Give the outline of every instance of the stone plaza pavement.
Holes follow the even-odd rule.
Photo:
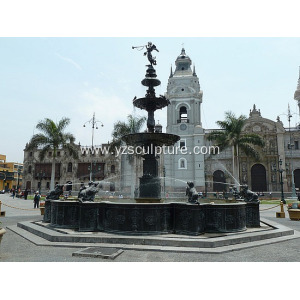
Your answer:
[[[67,247],[45,246],[38,246],[21,236],[6,228],[6,233],[3,238],[0,248],[0,262],[97,262],[101,261],[118,262],[300,262],[300,238],[297,238],[275,243],[237,250],[224,253],[194,253],[171,251],[149,251],[146,246],[142,250],[130,249],[126,249],[119,255],[112,260],[99,257],[90,257],[72,256],[73,252],[85,249]],[[0,218],[3,228],[16,225],[18,222],[27,221],[35,221],[42,220],[39,209],[33,209],[33,200],[15,199],[6,194],[4,195],[0,194],[0,200],[2,203],[2,211],[6,211],[6,216]],[[294,230],[298,235],[300,232],[300,221],[290,221],[285,207],[286,218],[276,218],[276,212],[281,209],[272,205],[260,205],[261,217],[265,219],[285,226]]]

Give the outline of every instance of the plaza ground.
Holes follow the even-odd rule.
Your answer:
[[[300,257],[299,253],[300,239],[298,238],[272,244],[265,245],[218,254],[214,253],[193,253],[152,251],[145,250],[141,251],[135,250],[126,250],[113,260],[109,260],[97,257],[98,258],[72,256],[72,253],[81,249],[76,248],[45,246],[38,246],[25,239],[21,236],[8,229],[3,238],[0,248],[0,262],[101,262],[183,262],[300,262]],[[6,217],[1,217],[2,227],[8,227],[14,225],[22,221],[32,221],[42,220],[39,209],[33,209],[33,201],[21,199],[13,198],[6,194],[0,196],[2,204],[2,208],[6,213]],[[280,207],[274,207],[274,204],[262,204],[260,207],[260,213],[262,218],[281,224],[294,230],[300,233],[300,221],[290,221],[285,207],[286,218],[276,218],[276,212],[280,211]]]

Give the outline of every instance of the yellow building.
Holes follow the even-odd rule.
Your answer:
[[[0,154],[0,190],[5,190],[7,191],[13,188],[18,188],[16,187],[22,188],[22,182],[23,164],[19,163],[11,162],[7,162],[6,159],[6,155],[4,155]]]

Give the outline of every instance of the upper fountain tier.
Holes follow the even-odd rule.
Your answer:
[[[133,105],[138,108],[148,111],[154,111],[158,109],[161,109],[169,105],[170,103],[168,99],[161,95],[158,97],[156,97],[154,87],[160,85],[161,81],[155,77],[157,77],[156,72],[152,65],[148,65],[148,68],[146,72],[145,78],[141,81],[142,85],[149,87],[144,98],[135,98],[133,101]]]

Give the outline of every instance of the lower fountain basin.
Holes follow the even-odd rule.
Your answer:
[[[193,235],[198,235],[206,232],[223,233],[244,231],[248,227],[259,227],[259,203],[235,203],[213,204],[201,204],[201,205],[186,203],[143,203],[139,204],[133,203],[91,202],[83,202],[83,203],[72,201],[46,200],[44,222],[50,223],[50,226],[58,228],[71,228],[80,231],[89,231],[87,232],[100,231],[127,234],[156,234],[171,233]]]

